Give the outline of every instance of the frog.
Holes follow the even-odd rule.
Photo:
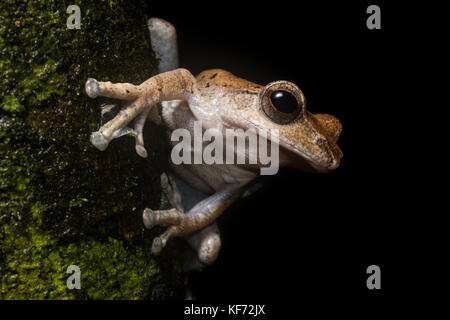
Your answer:
[[[277,80],[265,85],[256,84],[222,69],[206,70],[195,76],[187,69],[178,67],[178,53],[175,26],[160,18],[150,18],[148,24],[152,46],[159,58],[159,73],[140,84],[103,82],[89,77],[84,85],[89,98],[106,97],[124,103],[120,112],[90,135],[90,141],[100,151],[104,151],[112,140],[131,132],[135,137],[135,149],[138,155],[144,158],[148,157],[143,137],[143,128],[148,120],[164,126],[169,134],[180,128],[194,134],[194,125],[200,121],[203,132],[210,129],[221,132],[232,129],[276,130],[279,153],[279,166],[319,173],[330,173],[339,167],[343,153],[337,143],[343,126],[336,117],[326,114],[314,114],[308,111],[304,94],[297,85],[286,80]],[[204,164],[176,164],[171,161],[171,172],[161,174],[161,187],[172,208],[158,210],[147,208],[142,213],[143,224],[148,230],[158,226],[167,226],[166,231],[153,239],[151,252],[158,256],[171,238],[185,237],[194,253],[195,263],[190,264],[199,269],[212,264],[218,257],[221,246],[221,239],[217,220],[228,207],[247,193],[260,174],[263,163]],[[193,191],[187,196],[182,195],[180,184]],[[276,143],[271,135],[268,143]]]

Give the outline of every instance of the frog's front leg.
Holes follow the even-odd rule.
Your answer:
[[[243,184],[227,184],[215,193],[197,204],[185,214],[181,211],[175,208],[168,210],[155,210],[145,209],[143,215],[144,226],[149,229],[156,225],[170,225],[166,231],[160,237],[156,237],[153,242],[152,249],[153,254],[157,255],[165,246],[168,240],[173,237],[185,236],[202,229],[213,223],[223,212],[227,208],[241,195],[244,190]]]
[[[123,110],[121,110],[117,116],[102,126],[98,131],[91,134],[91,141],[93,145],[102,151],[106,149],[111,140],[121,135],[121,131],[126,125],[139,116],[135,127],[136,141],[136,150],[138,154],[145,157],[147,152],[143,148],[143,144],[142,132],[144,124],[150,109],[154,107],[158,102],[173,100],[188,100],[194,93],[196,81],[195,77],[186,69],[177,69],[171,71],[156,75],[138,86],[127,83],[122,83],[100,82],[94,79],[89,78],[86,83],[86,92],[90,98],[101,96],[129,101]]]

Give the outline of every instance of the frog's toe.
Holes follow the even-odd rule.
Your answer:
[[[137,154],[143,158],[147,158],[148,155],[146,149],[141,145],[136,145],[136,150]]]
[[[160,254],[163,248],[163,242],[161,238],[159,237],[155,237],[152,244],[152,254],[155,255],[155,256]]]
[[[143,220],[144,226],[148,229],[149,229],[153,228],[156,224],[156,220],[157,220],[155,212],[153,210],[146,208],[143,213]]]
[[[88,78],[87,82],[86,80],[85,88],[87,95],[91,98],[95,98],[99,95],[100,91],[100,87],[98,81],[92,78]]]
[[[90,137],[90,141],[95,147],[101,151],[104,151],[107,147],[109,143],[108,139],[100,132],[98,131],[96,132],[91,133]]]

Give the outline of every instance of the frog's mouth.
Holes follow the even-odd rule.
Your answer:
[[[280,147],[279,152],[279,156],[280,158],[279,163],[281,167],[286,166],[309,172],[328,173],[334,170],[339,166],[343,153],[334,141],[327,140],[317,136],[316,144],[317,142],[318,147],[315,154],[310,153],[297,147],[296,143],[280,135],[278,142]],[[259,130],[261,130],[257,124],[249,119],[244,119],[248,124]],[[273,142],[273,138],[271,134],[267,135],[271,144]]]
[[[324,149],[324,153],[327,154],[327,157],[318,156],[314,156],[307,154],[301,150],[291,143],[281,139],[279,140],[280,150],[280,166],[285,166],[292,167],[304,171],[311,172],[324,173],[328,173],[334,170],[339,167],[341,156],[342,158],[342,152],[338,153],[333,152],[330,147]]]
[[[247,128],[252,127],[260,131],[267,127],[276,129],[279,137],[275,141],[280,145],[280,166],[287,166],[320,173],[327,173],[332,171],[339,167],[343,154],[337,143],[339,137],[342,129],[342,125],[338,119],[328,114],[315,114],[305,111],[301,117],[291,123],[283,125],[278,125],[272,122],[267,124],[269,120],[260,113],[253,114],[248,117],[240,117]],[[273,141],[272,132],[267,136],[271,142]]]

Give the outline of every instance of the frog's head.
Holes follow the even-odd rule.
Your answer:
[[[259,112],[253,114],[250,120],[255,127],[277,129],[279,133],[280,155],[280,165],[295,167],[310,171],[323,172],[328,172],[338,167],[343,154],[337,143],[342,127],[339,119],[327,114],[313,114],[307,111],[305,98],[301,90],[293,83],[286,81],[278,81],[267,84],[259,93]]]
[[[337,144],[337,141],[342,129],[342,125],[338,119],[328,114],[313,114],[307,111],[305,98],[301,90],[293,83],[286,81],[278,81],[267,84],[259,95],[259,107],[260,113],[265,120],[272,122],[272,128],[276,128],[279,132],[280,154],[281,164],[308,169],[308,166],[315,171],[322,172],[327,172],[333,170],[339,166],[340,160],[343,154]]]

